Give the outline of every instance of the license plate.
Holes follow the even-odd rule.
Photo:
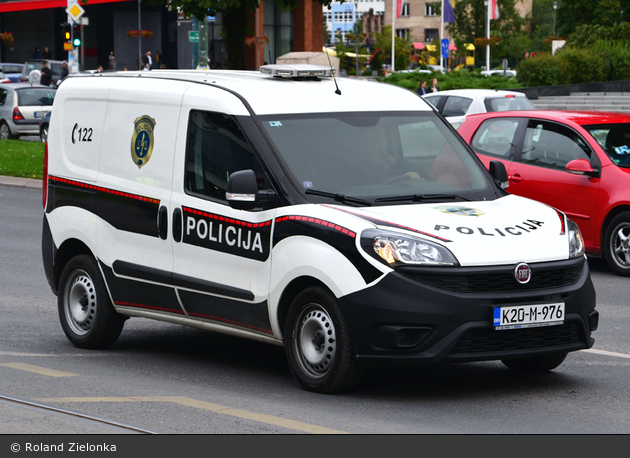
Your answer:
[[[503,307],[496,307],[494,310],[494,316],[493,323],[495,330],[501,330],[534,327],[558,325],[563,323],[565,315],[565,304],[561,302],[545,304],[509,306]]]

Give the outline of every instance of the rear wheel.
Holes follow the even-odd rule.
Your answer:
[[[3,121],[1,122],[0,123],[0,139],[11,139],[14,137],[13,136],[7,123]]]
[[[528,373],[544,372],[552,370],[558,367],[565,359],[567,355],[567,352],[560,352],[547,355],[531,357],[510,359],[504,359],[500,361],[509,368],[521,372],[530,372]]]
[[[606,232],[604,243],[604,253],[607,262],[612,271],[621,276],[630,276],[630,211],[625,211],[614,217],[610,223]]]
[[[108,347],[116,341],[120,334],[124,325],[125,317],[116,312],[111,302],[98,266],[93,257],[86,255],[81,255],[70,260],[64,269],[61,276],[58,297],[58,308],[61,325],[68,339],[77,347],[93,349]]]
[[[322,288],[313,287],[305,290],[296,297],[289,310],[286,322],[284,339],[286,355],[292,374],[299,383],[308,390],[321,393],[334,393],[351,389],[359,383],[363,370],[357,360],[349,328],[336,299],[330,292]]]

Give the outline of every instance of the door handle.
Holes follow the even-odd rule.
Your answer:
[[[173,239],[177,242],[181,242],[182,232],[182,212],[180,208],[175,208],[173,212]]]
[[[517,174],[509,176],[509,181],[516,182],[518,183],[519,182],[523,179],[522,178],[520,174]]]
[[[161,206],[158,211],[158,234],[160,238],[164,240],[167,238],[168,230],[168,215],[166,206]]]

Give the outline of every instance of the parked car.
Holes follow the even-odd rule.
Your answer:
[[[0,63],[0,69],[5,75],[8,78],[13,82],[19,82],[19,81],[24,65],[23,63]]]
[[[45,143],[47,141],[48,135],[49,124],[50,124],[51,111],[50,111],[44,115],[39,124],[39,132],[40,140]]]
[[[450,123],[453,127],[458,128],[466,118],[466,116],[477,113],[481,113],[514,110],[534,110],[535,106],[532,104],[524,93],[513,91],[482,89],[458,89],[456,90],[447,90],[425,95],[423,98],[432,104]]]
[[[514,77],[514,79],[517,75],[517,71],[515,70],[511,70],[507,69],[507,70],[498,69],[496,70],[487,70],[481,71],[481,74],[485,76],[491,76],[496,75],[510,77]]]
[[[12,82],[1,70],[0,72],[0,84],[5,83],[10,83]]]
[[[32,86],[26,83],[7,83],[0,86],[0,139],[7,139],[18,138],[23,135],[40,135],[39,122],[51,110],[57,89],[41,86]]]
[[[509,183],[508,192],[543,202],[565,213],[578,224],[584,239],[587,255],[605,258],[612,271],[619,275],[630,276],[630,164],[630,114],[593,111],[557,111],[537,110],[506,113],[492,113],[469,116],[458,131],[487,166],[492,161],[500,160],[507,167]]]
[[[62,67],[62,61],[45,59],[28,59],[25,63],[20,76],[20,82],[29,83],[29,74],[34,70],[41,71],[43,62],[47,62],[47,66],[52,69],[52,79],[54,84],[56,85],[61,77]]]

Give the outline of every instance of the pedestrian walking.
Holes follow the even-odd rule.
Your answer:
[[[109,57],[108,56],[109,62],[109,69],[115,69],[116,65],[116,63],[114,53],[115,52],[111,51]]]

